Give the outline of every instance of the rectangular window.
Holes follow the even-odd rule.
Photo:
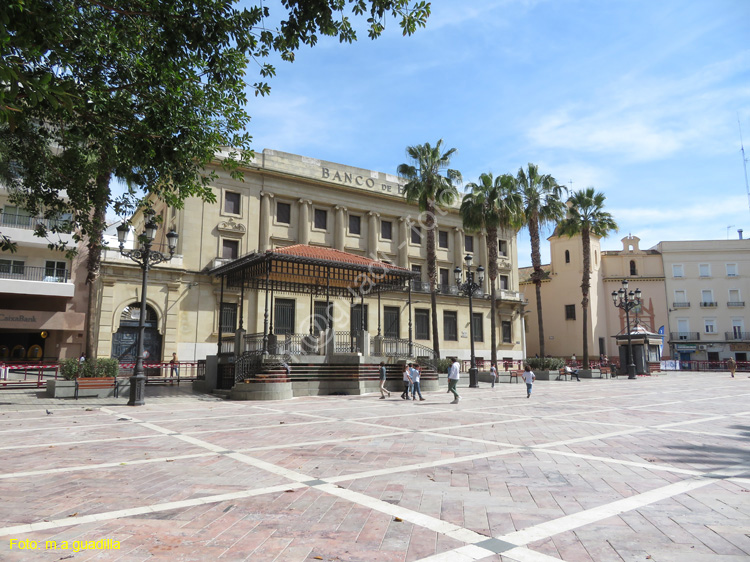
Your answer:
[[[361,235],[361,216],[349,214],[349,235]]]
[[[422,265],[412,264],[411,268],[412,272],[419,273],[420,275],[419,280],[421,280],[422,269]]]
[[[484,342],[483,323],[483,313],[473,313],[472,317],[473,333],[473,338],[475,342]]]
[[[415,309],[415,339],[422,340],[430,340],[430,332],[429,309]]]
[[[293,334],[295,331],[295,299],[280,299],[275,299],[274,316],[274,333],[278,335],[283,334]]]
[[[699,276],[702,277],[710,277],[710,264],[699,264]]]
[[[277,202],[276,211],[276,219],[278,223],[286,224],[290,224],[291,220],[291,204],[282,202]]]
[[[222,259],[236,259],[239,255],[239,240],[222,239]]]
[[[465,251],[471,253],[475,252],[474,251],[474,241],[473,236],[469,235],[466,235],[464,240],[465,242]]]
[[[228,214],[241,215],[241,197],[239,193],[231,192],[225,192],[224,197],[224,212]]]
[[[381,220],[381,238],[385,240],[392,240],[392,221]]]
[[[737,303],[741,302],[740,290],[736,289],[730,289],[729,292],[729,302],[732,303]]]
[[[358,332],[363,329],[362,326],[363,317],[362,316],[362,308],[360,304],[358,304],[351,308],[350,321],[350,330],[353,332]],[[368,329],[368,305],[364,305],[364,330],[367,331]]]
[[[327,230],[327,211],[323,209],[314,209],[314,229]]]
[[[498,240],[498,246],[499,244],[498,252],[500,256],[507,257],[508,255],[508,244],[506,240]]]
[[[450,271],[446,268],[439,268],[439,281],[440,285],[439,289],[441,292],[448,293],[450,290]]]
[[[66,262],[62,261],[46,261],[45,268],[45,280],[64,281],[67,279],[66,273]]]
[[[735,263],[730,263],[726,264],[726,275],[729,277],[733,277],[737,276],[737,264]]]
[[[701,299],[703,306],[710,306],[713,302],[713,291],[711,290],[702,290],[701,293]]]
[[[502,343],[512,343],[512,336],[511,321],[501,321],[502,339]]]
[[[684,277],[684,273],[683,266],[682,264],[673,264],[672,267],[672,274],[674,278],[680,278]]]
[[[509,276],[507,275],[500,275],[500,289],[503,290],[508,290],[509,288]]]
[[[420,227],[412,226],[411,229],[411,243],[414,244],[421,245],[421,229]]]
[[[328,307],[326,307],[326,301],[315,301],[314,306],[314,329],[316,334],[326,329],[327,323],[332,329],[333,325],[333,303],[328,303]]]
[[[20,275],[24,275],[24,261],[18,260],[0,259],[0,274]]]
[[[443,324],[444,340],[449,341],[458,341],[457,318],[457,311],[443,311]]]
[[[707,318],[705,319],[704,320],[704,329],[706,334],[711,334],[716,333],[716,323],[715,319],[711,318]]]
[[[440,248],[444,248],[445,249],[449,248],[449,243],[448,239],[450,234],[446,231],[439,231],[438,234],[438,244]]]
[[[576,318],[576,311],[574,303],[569,305],[565,305],[565,319],[568,320],[575,320]]]
[[[236,331],[237,321],[237,303],[222,303],[220,322],[221,329],[221,333],[233,333]]]
[[[384,330],[384,336],[387,338],[400,338],[400,307],[392,307],[386,306],[383,308]]]

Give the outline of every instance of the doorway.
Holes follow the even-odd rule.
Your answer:
[[[139,303],[133,303],[125,307],[120,318],[120,326],[113,339],[111,356],[122,362],[135,362],[137,355],[138,326],[141,312]],[[146,311],[144,337],[145,361],[161,362],[162,354],[162,337],[158,330],[158,319],[155,310],[147,304]]]

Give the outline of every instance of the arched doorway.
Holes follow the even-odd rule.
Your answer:
[[[113,339],[111,356],[122,362],[135,362],[137,353],[138,326],[141,312],[139,303],[132,303],[124,308],[120,318],[120,326]],[[157,328],[158,319],[155,311],[152,307],[147,305],[146,310],[144,340],[144,349],[146,353],[146,361],[153,361],[160,362],[162,355],[162,337]]]

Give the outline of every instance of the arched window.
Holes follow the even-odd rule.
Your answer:
[[[637,275],[637,271],[636,264],[634,260],[631,260],[630,263],[630,275],[635,276],[633,275]]]
[[[570,252],[569,250],[565,250],[565,263],[570,263]]]

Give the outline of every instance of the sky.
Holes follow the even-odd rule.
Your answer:
[[[301,48],[294,63],[277,62],[270,97],[251,97],[247,110],[252,117],[249,129],[256,152],[267,148],[393,174],[399,164],[407,162],[405,147],[443,139],[446,147],[458,149],[450,165],[461,172],[465,183],[476,181],[481,173],[514,173],[531,161],[572,191],[592,187],[606,195],[605,207],[619,223],[619,231],[601,242],[604,250],[622,249],[620,239],[629,234],[639,237],[642,250],[664,240],[718,239],[737,238],[739,228],[750,238],[750,201],[740,149],[740,124],[747,154],[750,158],[750,0],[477,0],[473,1],[433,0],[427,27],[406,38],[391,18],[382,37],[372,42],[363,31],[351,46],[325,37],[313,48]],[[518,232],[519,267],[531,265],[528,231]],[[548,264],[550,247],[544,242],[542,259]]]

